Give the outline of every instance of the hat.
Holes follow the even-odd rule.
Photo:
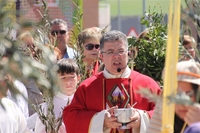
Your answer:
[[[177,67],[177,73],[178,71],[177,79],[178,81],[182,81],[191,83],[195,84],[200,85],[200,65],[197,63],[193,61],[180,61],[182,62],[178,62]]]

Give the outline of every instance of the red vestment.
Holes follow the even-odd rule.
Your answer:
[[[105,78],[102,72],[101,72],[96,75],[89,78],[82,82],[78,88],[70,105],[65,108],[63,112],[63,120],[67,130],[67,133],[88,133],[91,119],[95,114],[101,111],[106,109],[105,92],[103,85],[103,81]],[[150,102],[145,98],[141,97],[141,95],[137,93],[137,90],[139,90],[139,87],[144,87],[149,89],[153,92],[158,94],[159,92],[160,94],[160,89],[157,83],[149,77],[139,73],[135,71],[131,71],[130,77],[132,80],[131,86],[132,92],[133,93],[129,95],[133,98],[131,98],[130,104],[137,102],[137,103],[134,107],[134,108],[147,111],[150,117],[152,116],[155,104],[151,102]]]

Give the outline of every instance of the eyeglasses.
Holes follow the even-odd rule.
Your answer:
[[[100,45],[99,44],[95,44],[89,43],[90,44],[86,44],[85,47],[87,50],[93,50],[93,48],[98,49],[99,49]]]
[[[51,35],[54,36],[58,35],[59,32],[62,36],[63,35],[68,31],[64,30],[53,30],[55,31],[51,31]]]
[[[119,50],[121,51],[113,52],[115,51],[110,51],[102,52],[100,53],[104,53],[110,56],[117,55],[115,54],[119,55],[123,55],[129,50]]]

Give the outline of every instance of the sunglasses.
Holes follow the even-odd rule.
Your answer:
[[[85,48],[88,50],[93,50],[93,48],[98,49],[99,49],[100,45],[98,44],[94,44],[88,43],[90,44],[85,45]]]
[[[54,36],[58,35],[59,32],[62,36],[63,35],[68,31],[64,30],[55,30],[51,32],[51,35]]]

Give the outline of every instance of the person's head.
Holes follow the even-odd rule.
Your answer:
[[[61,50],[62,49],[64,49],[65,51],[66,47],[66,46],[68,42],[69,36],[68,32],[68,28],[67,24],[64,20],[60,19],[56,19],[58,18],[55,19],[50,22],[51,27],[51,31],[50,31],[52,42],[54,42],[56,38],[57,47]]]
[[[103,61],[105,65],[105,69],[110,73],[114,75],[118,75],[124,72],[125,69],[123,69],[127,66],[128,60],[128,43],[127,38],[125,34],[119,31],[115,30],[111,31],[110,31],[104,34],[103,35],[100,41],[100,49],[102,61]],[[118,73],[117,69],[120,68],[123,70],[119,72]]]
[[[21,33],[18,38],[25,43],[25,45],[29,47],[30,46],[34,45],[34,40],[32,35],[30,31],[26,31],[22,33]]]
[[[177,68],[178,76],[177,74],[178,85],[178,89],[177,91],[185,92],[191,99],[194,103],[197,100],[195,96],[195,93],[196,95],[199,88],[200,82],[200,68],[198,64],[192,61],[182,61],[177,64]],[[188,110],[188,106],[177,104],[175,106],[175,111],[176,115],[182,119],[184,119],[185,116]]]
[[[128,54],[130,59],[134,60],[137,56],[138,50],[136,46],[134,46],[134,43],[136,43],[137,38],[133,36],[129,36],[127,37],[128,43],[132,46],[129,46],[129,53]]]
[[[22,43],[19,47],[28,48],[26,49],[30,50],[30,52],[31,56],[35,57],[36,55],[36,47],[35,46],[33,37],[31,32],[30,31],[26,31],[22,33],[18,36],[18,38],[21,42],[22,40],[23,45]]]
[[[80,78],[79,75],[79,70],[78,66],[74,60],[72,59],[66,58],[68,59],[64,58],[63,58],[61,59],[57,62],[57,64],[59,68],[57,71],[58,77],[58,83],[60,90],[63,94],[65,94],[69,96],[75,93],[76,89],[78,83]]]
[[[83,61],[87,63],[87,65],[90,65],[94,60],[98,59],[99,55],[100,43],[101,33],[99,29],[99,31],[95,28],[91,27],[93,28],[89,28],[85,29],[79,33],[78,38],[78,42],[79,44],[77,45],[81,48],[79,49],[83,49],[83,57],[84,55]]]
[[[96,32],[100,32],[101,34],[102,30],[98,27],[92,27],[90,28],[96,31]]]
[[[196,42],[194,38],[188,35],[184,35],[183,38],[183,44],[184,48],[188,51],[193,58],[195,58],[195,54]]]
[[[138,37],[138,39],[142,39],[149,40],[149,37],[146,35],[149,33],[149,29],[146,29],[140,33]]]

